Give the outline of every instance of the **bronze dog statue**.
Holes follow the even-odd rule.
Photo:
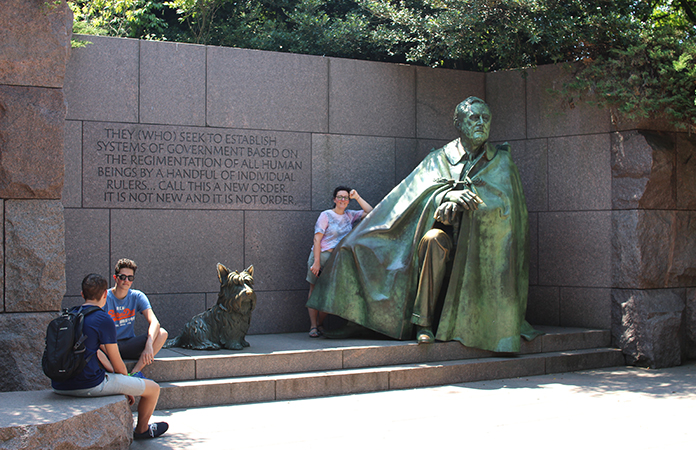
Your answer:
[[[195,316],[185,325],[182,333],[176,337],[167,341],[163,348],[180,347],[199,350],[217,350],[223,348],[227,349],[240,350],[251,345],[244,339],[250,324],[251,314],[256,305],[256,295],[252,288],[253,282],[253,265],[240,273],[236,271],[232,272],[225,266],[218,263],[217,268],[218,275],[221,285],[216,305]]]

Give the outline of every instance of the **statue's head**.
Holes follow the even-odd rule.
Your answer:
[[[490,109],[484,101],[476,97],[472,96],[463,101],[456,107],[453,119],[454,125],[461,137],[467,139],[476,149],[488,139],[490,131],[491,115]]]

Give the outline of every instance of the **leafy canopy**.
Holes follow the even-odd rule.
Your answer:
[[[629,118],[666,116],[679,128],[696,129],[696,0],[71,0],[70,4],[75,16],[75,32],[147,39],[153,39],[393,62],[399,62],[484,72],[508,69],[523,69],[549,63],[568,63],[574,79],[559,92],[569,103],[583,98]]]

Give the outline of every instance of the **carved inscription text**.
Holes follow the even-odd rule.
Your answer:
[[[256,209],[285,210],[309,209],[311,167],[309,134],[246,130],[87,122],[83,126],[83,207],[232,209]]]

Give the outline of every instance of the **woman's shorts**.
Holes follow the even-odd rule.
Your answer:
[[[71,390],[54,390],[56,394],[80,397],[93,397],[125,394],[135,396],[140,396],[145,390],[145,380],[141,378],[107,372],[102,383],[91,388]]]
[[[314,263],[314,255],[313,250],[310,254],[307,264],[308,264],[308,270],[306,280],[311,284],[316,284],[318,277],[314,275],[311,271],[311,267]],[[320,253],[320,267],[322,270],[326,262],[331,255],[331,251],[325,251]]]

